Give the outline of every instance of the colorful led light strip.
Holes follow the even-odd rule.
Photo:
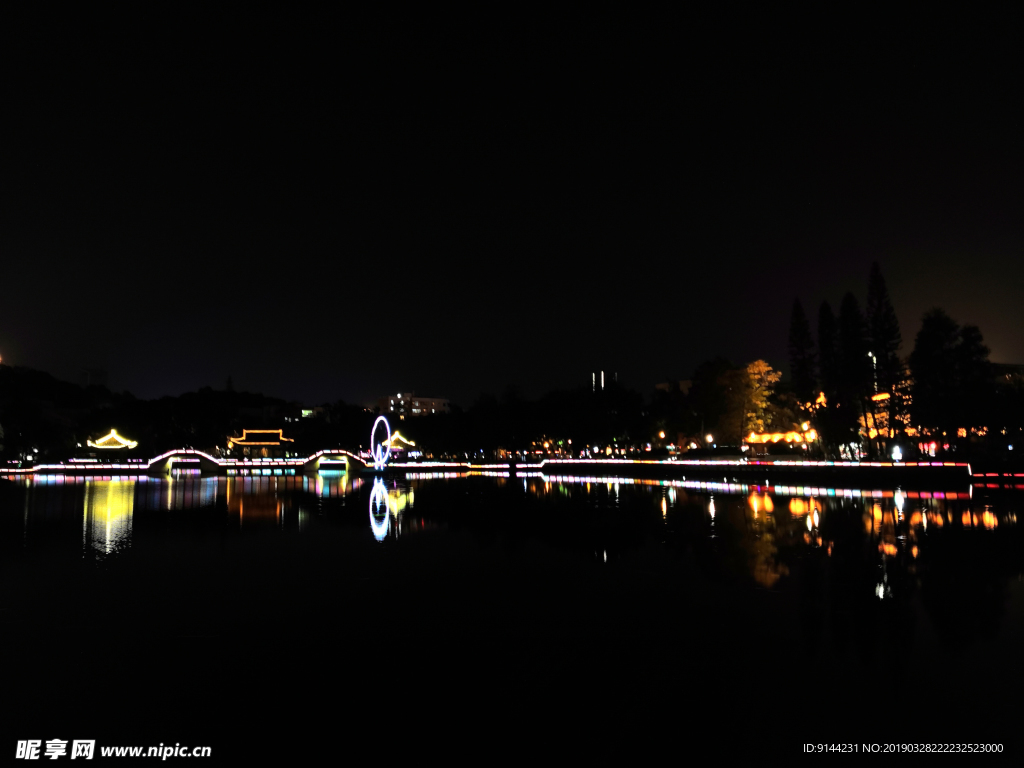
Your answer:
[[[546,467],[593,465],[597,466],[640,465],[674,467],[780,467],[805,469],[827,467],[873,468],[894,467],[944,467],[965,468],[971,475],[970,464],[957,462],[890,462],[754,460],[718,460],[710,459],[688,460],[596,459],[545,459],[539,463],[514,465],[517,470],[540,470]],[[322,457],[344,457],[368,465],[363,458],[343,449],[327,449],[318,451],[306,458],[252,459],[219,459],[197,449],[178,449],[166,452],[145,462],[130,464],[104,464],[70,461],[64,464],[44,464],[29,468],[0,469],[0,475],[34,474],[42,470],[81,471],[85,469],[115,468],[143,471],[164,460],[185,456],[200,457],[219,467],[230,468],[261,467],[265,468],[302,466]],[[425,461],[421,462],[396,462],[389,465],[395,468],[411,469],[452,467],[473,470],[511,470],[513,465],[509,463],[486,463]],[[373,445],[374,469],[384,469],[390,456],[390,448],[385,452],[385,443],[377,443]],[[388,424],[382,415],[378,420]]]

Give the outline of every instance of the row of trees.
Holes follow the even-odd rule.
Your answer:
[[[651,407],[652,429],[659,433],[663,431],[674,441],[703,446],[707,435],[711,435],[714,443],[738,446],[750,432],[787,431],[797,428],[798,417],[795,399],[786,390],[776,390],[782,375],[763,360],[757,360],[739,368],[724,358],[716,358],[697,366],[688,388],[680,386],[656,392]]]
[[[816,335],[799,299],[793,303],[789,337],[790,378],[787,382],[763,359],[739,367],[720,357],[699,365],[690,382],[657,390],[649,403],[638,393],[615,383],[598,392],[586,388],[551,392],[536,401],[524,400],[511,388],[500,398],[484,394],[470,408],[411,420],[395,425],[434,454],[473,455],[534,450],[545,441],[569,454],[594,446],[646,450],[646,445],[705,445],[709,434],[717,445],[739,445],[749,433],[789,432],[810,421],[827,452],[835,456],[854,447],[876,454],[888,454],[895,440],[906,449],[920,435],[942,436],[941,445],[957,439],[1024,426],[1024,377],[1014,386],[996,386],[983,337],[976,325],[959,325],[939,308],[925,314],[911,353],[904,357],[901,331],[881,270],[873,263],[869,276],[865,309],[851,292],[843,297],[837,314],[826,301],[818,309]],[[318,409],[318,419],[299,419],[300,405],[256,394],[207,389],[147,402],[97,387],[81,388],[39,372],[0,365],[0,421],[4,458],[66,456],[113,427],[140,443],[139,450],[149,455],[180,446],[212,448],[247,427],[285,427],[299,452],[327,447],[355,448],[366,445],[374,414],[364,408],[339,402]]]
[[[852,292],[844,296],[837,316],[827,301],[818,310],[816,342],[811,333],[810,324],[799,299],[793,302],[789,336],[790,388],[800,404],[800,411],[813,421],[828,451],[834,452],[845,446],[860,445],[870,453],[887,452],[889,444],[910,437],[945,433],[947,439],[983,431],[1011,409],[1004,393],[996,391],[987,349],[977,325],[959,325],[939,308],[925,314],[911,353],[906,357],[901,356],[902,335],[879,264],[873,263],[869,277],[865,312]]]
[[[774,393],[781,375],[762,360],[740,368],[721,358],[699,365],[691,389],[659,390],[651,403],[639,393],[612,381],[604,390],[592,391],[590,387],[552,391],[536,400],[527,400],[511,387],[500,397],[484,393],[469,408],[396,422],[391,425],[434,456],[473,457],[533,451],[548,443],[550,451],[577,456],[583,450],[647,452],[649,443],[655,452],[673,442],[704,444],[703,434],[712,433],[717,444],[738,445],[745,434],[775,427],[790,429],[796,417],[784,394]],[[87,441],[106,434],[111,428],[140,444],[134,453],[146,457],[177,447],[193,447],[212,451],[245,428],[284,428],[286,436],[295,440],[292,450],[306,454],[325,447],[366,448],[375,413],[340,401],[320,407],[313,418],[301,418],[302,406],[259,394],[207,388],[177,396],[146,401],[99,387],[82,388],[38,371],[0,366],[0,421],[7,432],[0,453],[6,459],[59,459],[88,451]]]
[[[284,427],[287,435],[296,440],[296,450],[366,444],[374,415],[360,407],[338,402],[321,411],[321,418],[301,419],[301,405],[259,394],[206,388],[176,396],[143,401],[126,392],[116,394],[98,386],[83,387],[56,379],[47,373],[26,368],[0,365],[0,458],[13,461],[27,457],[39,460],[62,459],[88,450],[87,441],[105,435],[112,429],[139,443],[138,456],[151,457],[171,448],[192,447],[210,450],[225,446],[228,435],[240,434],[243,428]]]

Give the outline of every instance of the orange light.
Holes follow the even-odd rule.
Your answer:
[[[252,430],[244,429],[242,437],[228,437],[229,444],[244,445],[278,445],[282,442],[294,442],[294,439],[283,437],[283,429],[272,430],[270,429],[256,429]],[[248,438],[250,434],[264,439],[252,440]],[[273,440],[272,436],[276,436],[277,440]]]
[[[871,399],[874,401],[882,401],[890,398],[890,394],[885,392],[874,394]]]
[[[790,442],[797,442],[812,441],[816,439],[816,434],[815,430],[810,430],[804,433],[793,431],[782,433],[767,433],[757,434],[753,432],[744,440],[749,443],[777,443],[781,441]]]

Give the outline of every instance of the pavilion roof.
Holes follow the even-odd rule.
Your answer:
[[[230,444],[247,446],[256,445],[268,446],[269,445],[279,445],[283,442],[294,442],[293,438],[287,438],[283,436],[283,429],[243,429],[243,435],[239,437],[228,436],[228,441]]]

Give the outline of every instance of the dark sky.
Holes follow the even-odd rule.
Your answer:
[[[25,32],[24,49],[5,53],[0,229],[0,354],[7,363],[37,367],[73,380],[83,365],[108,370],[111,387],[148,397],[225,384],[312,403],[342,398],[361,403],[400,389],[470,403],[483,390],[499,394],[512,384],[527,396],[583,383],[602,368],[646,393],[661,379],[687,377],[701,360],[720,354],[740,364],[759,357],[784,368],[790,304],[799,295],[813,318],[822,299],[837,305],[847,289],[864,301],[869,265],[878,259],[887,278],[909,352],[924,310],[940,305],[959,321],[979,324],[996,361],[1024,362],[1024,275],[1019,26],[998,17],[970,27],[956,18],[900,25],[874,20],[857,34],[832,20],[816,33],[766,20],[554,18],[515,24],[492,18],[408,19],[397,15],[369,21],[258,18],[193,37],[150,20],[126,34],[52,34],[45,25]]]

